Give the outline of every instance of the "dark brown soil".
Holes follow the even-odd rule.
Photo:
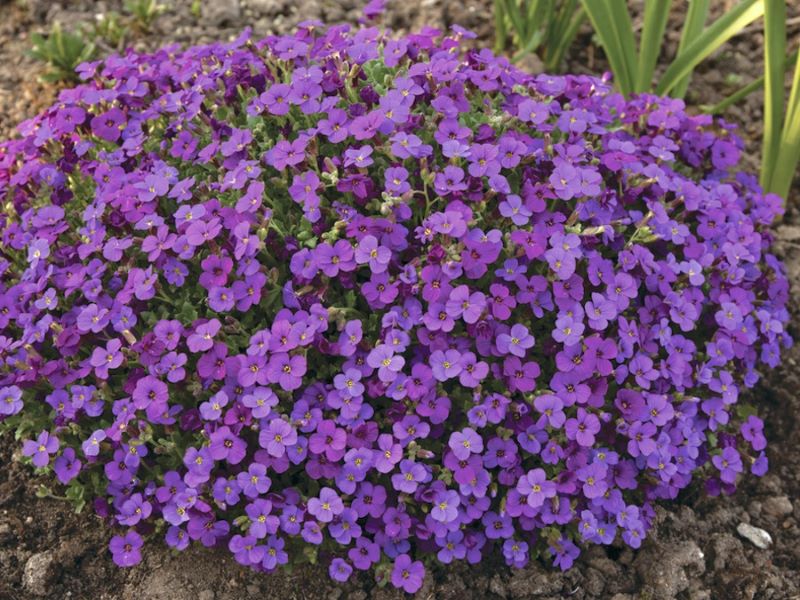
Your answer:
[[[584,553],[571,571],[562,574],[538,563],[514,572],[495,560],[478,568],[456,565],[431,572],[417,597],[429,599],[552,598],[670,599],[800,599],[800,407],[800,343],[785,356],[783,366],[768,375],[754,393],[767,424],[771,470],[763,479],[747,478],[733,497],[711,498],[689,494],[676,503],[659,509],[658,525],[641,550],[592,548]],[[0,600],[44,598],[160,600],[333,599],[400,598],[399,594],[362,577],[340,587],[331,583],[322,567],[306,567],[274,576],[258,575],[238,566],[227,552],[198,549],[176,554],[157,542],[147,545],[143,564],[128,570],[117,569],[106,550],[107,533],[103,524],[89,512],[76,516],[64,501],[34,496],[39,483],[11,456],[16,444],[7,438],[0,440]],[[92,2],[88,0],[0,0],[0,137],[10,136],[15,125],[52,101],[57,91],[36,81],[42,67],[24,53],[30,48],[30,32],[47,30],[56,19],[69,28],[94,21],[94,14],[120,9],[121,1]],[[148,49],[170,41],[193,43],[227,38],[249,25],[259,34],[289,30],[296,22],[315,17],[327,22],[356,21],[363,1],[345,0],[203,0],[200,18],[191,15],[191,0],[161,0],[171,8],[157,20],[152,33],[134,38],[134,46]],[[762,36],[755,26],[698,69],[689,92],[689,104],[713,104],[740,83],[760,75]],[[386,23],[398,30],[428,25],[447,26],[456,22],[477,32],[481,44],[488,44],[492,34],[491,0],[409,0],[392,2]],[[800,214],[795,209],[777,229],[777,252],[787,263],[793,288],[791,335],[800,341]],[[725,116],[740,125],[748,146],[747,167],[757,168],[761,97],[755,94]],[[601,51],[593,46],[589,31],[583,33],[567,62],[571,71],[600,73],[605,67]],[[768,530],[775,543],[763,551],[735,532],[741,522]],[[669,56],[677,43],[679,14],[671,24]],[[714,0],[714,11],[721,12],[729,1]]]

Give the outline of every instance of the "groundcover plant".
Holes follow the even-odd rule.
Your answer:
[[[304,23],[294,35],[253,41],[247,32],[231,43],[117,56],[79,67],[83,85],[61,93],[58,104],[20,127],[22,138],[0,144],[0,274],[0,429],[17,432],[22,456],[44,475],[52,473],[79,509],[87,503],[108,522],[112,560],[124,567],[139,563],[145,537],[161,538],[179,551],[193,542],[227,548],[241,564],[269,572],[285,564],[323,561],[339,582],[361,569],[410,593],[421,587],[427,562],[479,561],[498,551],[515,568],[541,556],[567,570],[585,544],[641,544],[654,518],[654,502],[674,498],[691,483],[713,494],[733,492],[738,477],[767,470],[763,424],[739,398],[788,343],[787,283],[781,263],[770,253],[770,224],[781,210],[778,196],[762,194],[754,177],[736,171],[741,143],[727,123],[685,113],[683,102],[644,95],[626,100],[601,78],[529,76],[486,50],[463,49],[470,32],[425,30],[399,39],[376,29]]]

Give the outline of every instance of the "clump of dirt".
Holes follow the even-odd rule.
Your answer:
[[[747,478],[733,497],[710,498],[689,490],[678,501],[658,510],[657,525],[639,552],[620,546],[587,548],[572,569],[564,574],[538,562],[520,570],[511,570],[495,555],[478,567],[459,564],[437,567],[427,578],[417,597],[447,600],[552,598],[673,599],[788,599],[800,595],[800,447],[800,343],[753,393],[766,422],[771,470],[763,479]],[[12,459],[16,443],[8,437],[0,439],[0,599],[11,600],[34,598],[116,600],[253,600],[262,598],[356,600],[402,598],[402,592],[380,587],[364,575],[339,586],[330,581],[323,566],[305,566],[271,576],[254,573],[236,564],[228,552],[194,547],[179,554],[158,541],[146,545],[142,565],[126,570],[115,567],[105,547],[110,534],[102,521],[88,512],[76,516],[65,501],[35,497],[39,484],[29,470]],[[72,30],[109,10],[122,11],[121,0],[0,1],[0,137],[11,135],[16,124],[51,103],[58,91],[36,81],[43,67],[25,54],[30,48],[30,32],[47,30],[56,20]],[[175,0],[149,33],[134,39],[136,49],[151,49],[170,42],[190,44],[230,38],[249,25],[257,35],[291,30],[299,21],[356,22],[364,2],[348,0],[205,0],[198,17],[191,13],[191,0]],[[458,23],[478,33],[478,44],[489,45],[493,28],[491,0],[420,0],[413,2],[391,2],[385,23],[397,31]],[[745,82],[760,75],[761,35],[754,26],[701,66],[694,78],[688,100],[694,105],[715,103],[734,86],[732,74]],[[776,231],[776,250],[787,266],[793,291],[791,336],[800,341],[800,215],[795,210]],[[755,94],[726,115],[741,126],[747,144],[746,165],[753,170],[757,165],[761,99]],[[582,32],[567,61],[569,71],[600,73],[607,67],[588,30]],[[736,532],[742,522],[768,531],[774,543],[763,550]],[[672,15],[666,58],[676,49],[681,14]]]

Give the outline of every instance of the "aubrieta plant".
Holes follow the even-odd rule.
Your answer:
[[[361,570],[410,593],[421,587],[426,566],[501,553],[513,568],[543,556],[567,570],[586,544],[640,546],[654,520],[654,502],[674,498],[695,480],[712,494],[732,492],[740,475],[767,470],[762,422],[738,399],[791,341],[786,333],[788,285],[782,265],[769,251],[780,198],[762,194],[754,178],[735,170],[742,144],[726,122],[685,114],[683,102],[644,94],[627,100],[599,78],[529,76],[487,51],[461,48],[470,33],[455,26],[449,34],[430,29],[398,39],[378,29],[305,23],[291,36],[252,41],[247,32],[231,43],[113,57],[80,67],[83,86],[62,92],[56,106],[20,126],[22,138],[0,144],[0,197],[3,203],[0,314],[0,412],[3,429],[16,431],[25,459],[66,486],[65,496],[93,507],[109,523],[112,559],[124,567],[140,562],[144,536],[161,538],[178,551],[193,543],[228,548],[238,562],[261,571],[321,560],[339,582]]]

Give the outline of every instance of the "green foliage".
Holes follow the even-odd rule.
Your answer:
[[[127,28],[121,22],[119,14],[113,11],[98,16],[93,30],[95,39],[101,39],[107,43],[110,47],[118,51],[122,50],[127,40]]]
[[[683,26],[681,41],[677,54],[657,83],[653,84],[653,74],[663,43],[664,34],[672,0],[649,0],[645,3],[643,28],[638,49],[636,43],[633,26],[626,0],[580,0],[589,17],[598,39],[608,58],[618,89],[625,94],[653,91],[661,95],[683,96],[688,88],[689,79],[695,67],[732,37],[764,14],[764,0],[742,0],[732,9],[704,29],[708,12],[708,0],[690,0],[687,16]]]
[[[36,33],[32,33],[33,48],[29,53],[34,57],[48,64],[50,69],[42,76],[43,80],[51,83],[60,82],[75,82],[80,81],[75,71],[77,66],[93,58],[96,48],[95,44],[82,35],[62,30],[57,22],[52,28],[51,32],[46,36]]]
[[[785,103],[785,87],[784,83],[786,67],[791,64],[786,58],[787,41],[786,28],[786,0],[766,0],[764,57],[765,63],[764,86],[764,131],[761,172],[761,184],[766,191],[775,193],[787,200],[800,157],[800,55],[794,58],[794,75],[787,103]]]
[[[528,54],[535,53],[540,56],[548,72],[558,71],[560,67],[567,49],[573,42],[581,25],[585,19],[585,13],[579,4],[579,0],[495,0],[495,23],[496,37],[495,50],[499,53],[504,51],[510,46],[516,49],[511,58],[516,62]]]
[[[134,20],[133,24],[135,28],[145,32],[150,30],[156,18],[165,10],[164,6],[159,4],[157,0],[126,0],[125,5],[126,11],[131,14]]]

